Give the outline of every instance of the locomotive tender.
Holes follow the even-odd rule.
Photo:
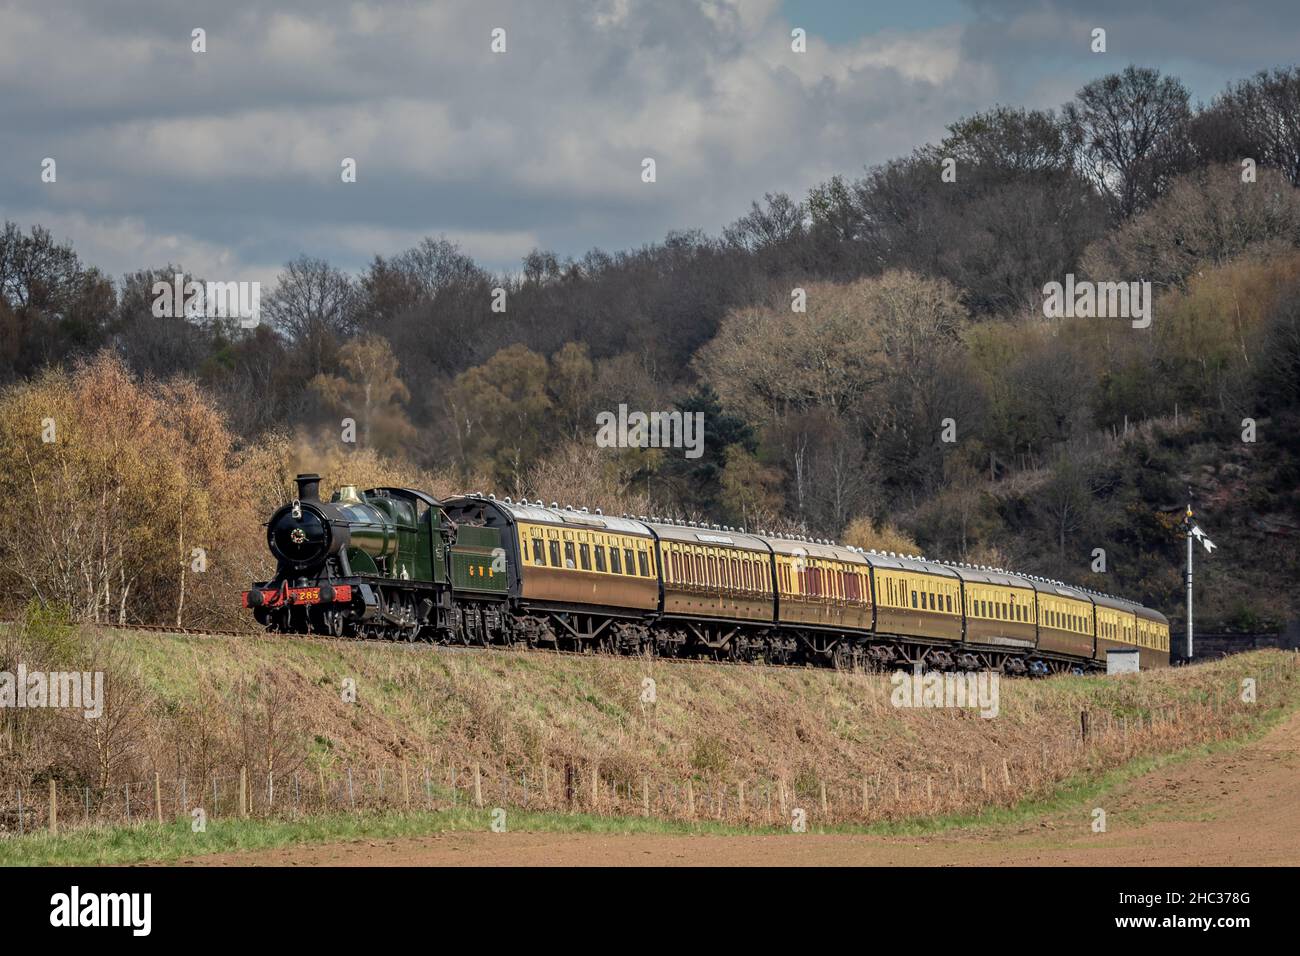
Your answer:
[[[278,564],[276,576],[245,591],[242,600],[262,626],[276,631],[481,645],[497,644],[734,660],[885,668],[914,665],[937,669],[988,669],[1034,675],[1104,669],[1108,650],[1138,650],[1142,669],[1169,663],[1169,625],[1164,615],[1130,601],[1024,574],[857,549],[824,541],[777,537],[724,527],[629,516],[472,494],[440,501],[414,489],[341,487],[328,502],[320,500],[318,475],[299,475],[296,500],[278,509],[267,523],[267,543]]]

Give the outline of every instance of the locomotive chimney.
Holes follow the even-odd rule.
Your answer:
[[[299,501],[319,501],[319,494],[320,476],[316,474],[299,474],[295,480],[298,492]]]

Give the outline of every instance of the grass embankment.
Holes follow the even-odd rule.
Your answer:
[[[252,798],[254,820],[214,813],[201,834],[163,798],[172,823],[136,825],[79,827],[72,813],[69,832],[0,840],[0,863],[126,862],[303,843],[488,828],[491,806],[507,805],[510,830],[629,832],[740,832],[787,830],[790,810],[804,807],[809,830],[902,833],[1012,821],[1076,802],[1167,760],[1258,735],[1300,702],[1300,673],[1294,655],[1268,650],[1195,667],[1112,678],[1001,681],[998,716],[987,720],[970,710],[894,708],[889,676],[777,668],[711,666],[667,661],[499,652],[462,653],[269,637],[241,640],[110,632],[85,639],[111,643],[111,658],[135,671],[140,728],[114,778],[188,780],[189,793],[205,792],[203,781],[246,768],[255,781],[261,761],[274,760],[280,793],[324,779],[330,799],[290,809],[287,795],[269,811]],[[415,811],[360,802],[354,812],[341,813],[343,768],[388,768],[388,800],[397,793],[398,767],[410,768]],[[469,807],[468,767],[481,765],[485,809]],[[85,770],[71,757],[56,772],[74,790]],[[1255,679],[1257,702],[1241,701],[1242,679]],[[1080,741],[1080,711],[1088,712],[1089,738]],[[564,792],[565,767],[574,772],[574,791]],[[42,793],[38,774],[29,774],[29,792]],[[647,797],[652,817],[639,816]]]

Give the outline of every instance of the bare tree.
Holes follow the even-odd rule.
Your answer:
[[[1158,70],[1132,66],[1089,83],[1063,109],[1064,122],[1077,152],[1078,167],[1110,201],[1114,211],[1121,220],[1145,208],[1161,194],[1170,179],[1184,170],[1189,157],[1188,126],[1190,119],[1189,92],[1177,78],[1161,75]]]
[[[324,260],[303,256],[286,264],[275,290],[263,304],[263,310],[271,323],[308,355],[313,373],[321,373],[333,348],[354,329],[357,298],[356,288],[350,277]]]
[[[1259,72],[1253,77],[1230,86],[1198,120],[1201,144],[1207,159],[1238,163],[1244,158],[1252,158],[1262,165],[1273,166],[1282,172],[1293,186],[1300,186],[1300,66]]]

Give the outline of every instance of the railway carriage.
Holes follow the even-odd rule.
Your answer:
[[[772,578],[772,550],[766,541],[756,536],[732,531],[650,522],[648,526],[657,539],[663,578],[662,611],[666,617],[752,621],[770,625],[773,621],[775,601]]]
[[[992,646],[1025,649],[1033,649],[1037,642],[1037,607],[1035,586],[1029,578],[1008,572],[959,567],[954,569],[962,583],[965,624],[964,642],[971,645]]]
[[[659,608],[660,580],[654,533],[642,522],[574,508],[545,508],[539,503],[516,502],[475,495],[447,499],[443,508],[462,534],[466,525],[495,530],[499,536],[497,557],[513,608],[504,640],[572,649],[592,641],[613,650],[642,644],[648,636],[642,619]]]
[[[683,653],[692,647],[726,657],[761,656],[770,660],[782,660],[794,649],[791,643],[775,640],[772,631],[776,603],[771,548],[765,539],[728,528],[651,521],[646,524],[656,538],[662,577],[661,617],[664,635],[659,644],[671,653]]]
[[[1158,611],[1135,604],[1134,609],[1140,667],[1147,668],[1167,664],[1170,650],[1170,635],[1168,619]]]
[[[916,559],[868,552],[864,557],[870,564],[874,580],[877,607],[875,631],[879,634],[904,635],[955,643],[962,640],[961,581],[956,572],[948,566]]]
[[[1038,637],[1037,646],[1040,652],[1090,660],[1095,659],[1094,630],[1093,626],[1094,608],[1092,599],[1086,591],[1060,583],[1035,580],[1038,608]]]
[[[777,620],[782,624],[836,630],[870,630],[873,625],[873,603],[871,585],[871,568],[861,554],[851,549],[823,543],[769,538],[777,573]]]

